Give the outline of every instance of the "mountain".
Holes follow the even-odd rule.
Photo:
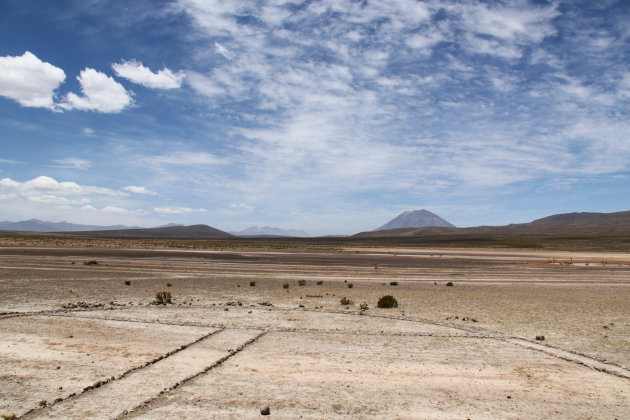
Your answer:
[[[122,225],[103,226],[89,225],[85,225],[69,223],[64,221],[60,222],[49,222],[36,219],[15,222],[5,221],[0,222],[0,230],[22,231],[41,232],[65,232],[80,231],[103,230],[141,229],[139,227],[130,227]]]
[[[231,234],[209,226],[200,224],[200,225],[183,226],[181,225],[165,227],[132,229],[109,230],[72,232],[73,235],[99,237],[102,238],[122,238],[145,239],[220,239],[235,238]]]
[[[405,211],[384,225],[376,229],[377,231],[401,228],[433,226],[442,227],[455,227],[455,226],[433,213],[424,209],[419,210]]]
[[[462,228],[429,226],[419,228],[415,227],[401,228],[363,232],[354,235],[355,238],[403,238],[441,238],[440,241],[467,241],[480,238],[517,238],[526,236],[535,237],[555,238],[583,236],[590,238],[605,235],[617,236],[621,235],[626,236],[630,235],[630,210],[611,213],[567,213],[548,216],[528,223],[512,224],[501,226],[482,226]]]
[[[302,230],[288,229],[284,229],[268,226],[253,226],[238,232],[229,232],[232,234],[238,236],[274,236],[297,237],[309,237],[310,235],[306,232]]]

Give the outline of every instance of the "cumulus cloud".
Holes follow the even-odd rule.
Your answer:
[[[66,97],[66,101],[58,105],[66,110],[75,109],[93,111],[104,113],[118,113],[133,103],[131,93],[125,90],[123,86],[112,78],[101,72],[90,68],[83,69],[77,79],[81,86],[83,96],[79,96],[73,93],[68,93]]]
[[[68,158],[53,160],[58,164],[54,166],[62,168],[68,168],[84,170],[91,168],[91,162],[88,160],[77,158],[70,157]]]
[[[229,51],[226,47],[217,42],[215,42],[214,46],[216,52],[226,58],[226,59],[230,59],[234,57],[234,54]]]
[[[80,185],[74,182],[59,182],[52,178],[45,176],[41,176],[30,180],[21,182],[6,178],[0,179],[0,194],[12,196],[15,202],[21,201],[26,202],[51,204],[59,206],[84,205],[94,199],[99,199],[105,197],[123,197],[127,195],[126,193],[113,190],[108,188]]]
[[[196,209],[185,207],[160,207],[158,208],[154,208],[154,212],[161,214],[179,214],[200,213],[204,213],[208,211],[203,208]]]
[[[131,192],[135,194],[148,195],[158,195],[157,193],[147,189],[146,187],[142,186],[125,186],[127,187],[123,187],[123,190]]]
[[[127,79],[137,84],[156,89],[175,89],[180,87],[185,76],[182,71],[175,73],[167,68],[162,69],[155,73],[138,61],[134,60],[124,61],[111,65],[117,76]]]
[[[54,100],[55,91],[65,79],[65,74],[63,70],[43,61],[27,50],[22,56],[10,56],[0,57],[0,95],[13,99],[25,107],[39,107],[51,109],[55,109]]]

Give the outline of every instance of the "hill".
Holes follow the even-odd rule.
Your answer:
[[[124,238],[147,239],[221,239],[234,238],[235,236],[215,228],[206,225],[198,224],[200,225],[182,226],[172,226],[157,228],[133,229],[109,230],[72,232],[72,235],[108,238]]]
[[[455,226],[443,219],[439,216],[425,209],[417,210],[405,211],[384,225],[376,229],[378,231],[402,228],[434,226],[443,227],[453,227]]]
[[[306,232],[302,230],[290,229],[283,229],[275,227],[267,226],[253,226],[238,232],[229,232],[232,234],[237,236],[246,237],[267,237],[271,236],[294,237],[309,237],[310,235]]]

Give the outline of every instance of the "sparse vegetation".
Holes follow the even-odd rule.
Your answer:
[[[454,285],[452,281],[450,281],[446,283],[446,286],[449,287],[453,287]]]
[[[288,283],[284,283],[283,285],[283,289],[289,289],[289,285]]]
[[[349,288],[353,288],[353,284],[352,283],[348,283],[347,286]]]
[[[98,263],[99,262],[95,260],[92,260],[84,262],[84,265],[97,265]]]
[[[168,287],[172,287],[173,286],[171,282],[169,282],[165,285]]]
[[[392,286],[397,286],[398,284],[398,282],[396,281],[391,281],[389,284]]]
[[[17,419],[17,417],[15,413],[10,413],[12,414],[4,414],[0,417],[5,420],[10,420]]]
[[[324,281],[320,280],[316,282],[317,285],[321,285],[324,283],[322,282]]]
[[[128,286],[131,284],[131,281],[129,280],[127,280],[123,283]]]
[[[47,405],[47,401],[46,400],[43,400],[39,401],[38,405],[41,407],[43,407]]]
[[[386,295],[382,297],[378,300],[377,307],[380,308],[394,308],[398,307],[398,303],[396,299],[392,296],[390,295]]]
[[[256,281],[250,281],[249,283],[250,287],[252,287],[256,286]]]
[[[361,309],[359,310],[365,311],[369,309],[369,307],[367,303],[361,303],[359,307]]]
[[[305,280],[301,279],[303,280],[298,280],[298,285],[301,286],[305,286],[306,284],[306,280]]]
[[[163,305],[170,304],[172,303],[172,299],[171,292],[167,291],[161,291],[156,293],[155,298],[155,303]]]
[[[350,305],[352,304],[351,300],[345,297],[342,297],[340,300],[340,304],[343,305]]]

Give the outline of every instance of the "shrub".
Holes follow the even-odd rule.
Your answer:
[[[129,285],[131,284],[131,281],[129,280],[127,280],[123,283],[128,286]]]
[[[378,302],[377,305],[378,308],[393,308],[398,307],[398,303],[396,299],[392,296],[391,295],[388,295],[381,297]]]
[[[368,310],[368,308],[369,308],[367,303],[361,303],[359,308],[363,311]]]
[[[46,400],[42,400],[37,404],[42,407],[47,405],[47,401]]]
[[[5,420],[10,420],[17,419],[17,417],[15,413],[10,413],[12,414],[5,414],[0,416]]]
[[[172,283],[168,282],[166,285],[168,286],[166,287],[172,287]]]
[[[172,303],[171,299],[172,299],[171,293],[168,291],[162,291],[156,293],[156,298],[155,302],[158,304],[164,304],[162,305],[170,304]]]
[[[288,283],[284,283],[283,285],[283,289],[287,289],[289,288],[289,284]]]
[[[298,285],[301,286],[305,286],[306,284],[306,280],[305,280],[301,279],[303,280],[298,280]]]
[[[249,283],[250,287],[252,287],[256,286],[256,282],[254,281],[250,281]]]
[[[453,283],[454,282],[450,281],[446,283],[446,286],[449,287],[453,287]]]
[[[84,262],[84,265],[97,265],[98,263],[98,262],[94,260],[89,260],[91,261]]]
[[[324,283],[322,282],[324,281],[320,280],[316,282],[317,285],[321,285]]]
[[[343,296],[340,300],[341,305],[350,305],[353,303],[348,298],[344,297]]]
[[[398,282],[396,281],[391,281],[390,284],[392,286],[397,286],[398,284]]]
[[[353,284],[352,283],[348,283],[347,286],[349,288],[353,288]]]

